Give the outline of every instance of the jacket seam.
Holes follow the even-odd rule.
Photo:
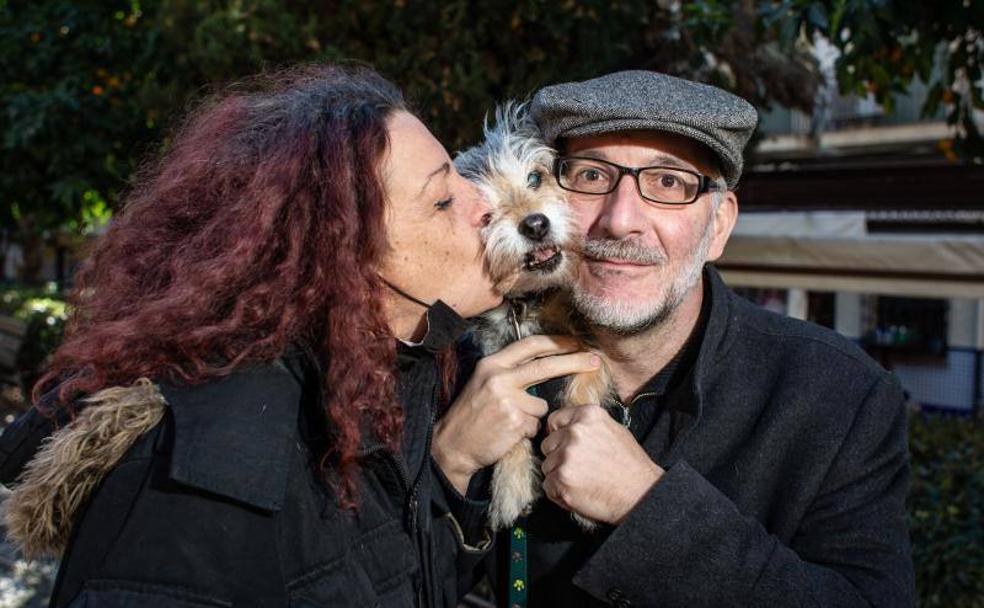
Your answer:
[[[271,519],[271,525],[273,526],[274,548],[276,555],[277,578],[279,582],[279,587],[283,590],[284,600],[288,597],[287,587],[286,572],[284,560],[285,550],[284,552],[285,535],[283,523],[283,511],[277,511],[272,514]],[[288,464],[287,472],[288,484],[291,477],[295,462],[292,457]]]
[[[888,379],[885,375],[874,381],[868,388],[864,396],[857,404],[854,408],[852,419],[845,432],[841,438],[838,446],[817,488],[817,493],[812,498],[810,504],[814,503],[816,498],[823,494],[823,489],[826,485],[828,480],[841,456],[848,439],[851,435],[855,428],[861,415],[861,411],[878,388],[884,384]]]
[[[378,582],[373,582],[371,576],[367,570],[358,563],[354,565],[365,571],[367,576],[372,584],[376,595],[382,595],[390,592],[398,588],[398,582],[402,579],[406,579],[408,574],[413,572],[418,568],[413,564],[396,573]]]
[[[197,604],[227,607],[234,606],[231,601],[197,593],[189,588],[174,584],[142,581],[125,578],[93,578],[86,581],[79,594],[89,591],[97,592],[104,591],[121,591],[138,594],[162,596]]]
[[[103,570],[109,557],[113,554],[119,543],[119,542],[130,522],[132,515],[137,503],[144,494],[149,478],[152,474],[154,456],[142,456],[118,464],[110,474],[114,473],[125,466],[133,464],[149,464],[143,474],[140,486],[127,508],[120,526],[115,537],[109,545],[105,554],[98,568]],[[75,523],[78,525],[81,520]],[[74,542],[70,542],[74,547]]]
[[[96,571],[97,572],[105,568],[107,561],[117,547],[132,514],[136,504],[144,490],[148,477],[151,473],[152,467],[148,467],[142,478],[140,488],[127,508],[121,524],[114,538],[108,545]],[[71,552],[77,549],[76,541],[83,522],[88,515],[89,509],[99,490],[98,488],[85,503],[81,510],[73,517],[71,534],[66,545],[66,550],[60,557],[60,561],[68,563]],[[109,474],[110,475],[124,467],[131,465],[146,464],[153,461],[155,455],[121,459]],[[57,598],[61,591],[64,583],[64,577],[67,573],[67,569],[60,567],[52,588],[51,599]],[[163,425],[160,423],[151,430],[159,433]],[[114,579],[94,579],[90,581],[101,580],[116,580]],[[83,586],[82,591],[86,588],[88,581]]]
[[[780,339],[788,343],[791,339],[802,340],[808,342],[825,346],[836,352],[843,357],[858,365],[863,369],[873,373],[880,380],[888,373],[877,369],[873,370],[869,362],[860,356],[841,347],[833,342],[817,337],[799,333],[793,333],[787,334],[771,332],[751,324],[747,320],[741,319],[737,320],[743,327],[762,335]]]

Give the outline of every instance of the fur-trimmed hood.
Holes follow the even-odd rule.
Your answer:
[[[46,554],[60,555],[68,542],[76,512],[86,502],[93,491],[139,437],[153,428],[162,420],[166,407],[166,401],[158,387],[143,377],[131,386],[107,388],[84,400],[84,407],[75,419],[45,437],[18,477],[13,490],[2,504],[3,518],[8,537],[28,559]],[[29,415],[40,417],[36,410]]]

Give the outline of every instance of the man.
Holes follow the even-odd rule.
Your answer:
[[[545,498],[538,502],[525,525],[525,581],[520,567],[504,582],[511,564],[524,561],[523,547],[501,538],[500,583],[528,591],[529,606],[904,606],[912,603],[913,578],[904,505],[909,473],[903,399],[899,383],[850,342],[829,330],[762,310],[730,293],[710,263],[721,256],[738,215],[735,187],[741,174],[743,149],[756,125],[756,111],[746,101],[713,87],[650,72],[633,71],[543,88],[530,107],[548,142],[560,151],[556,173],[586,239],[585,256],[574,298],[578,310],[593,331],[617,386],[618,402],[609,412],[595,405],[550,413],[542,443]],[[602,523],[596,532],[584,532],[565,512],[574,511]]]

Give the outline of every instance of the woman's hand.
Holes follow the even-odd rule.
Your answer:
[[[576,352],[579,343],[571,337],[538,335],[524,338],[481,360],[467,384],[442,419],[436,422],[431,454],[445,475],[462,495],[466,492],[470,477],[480,469],[495,463],[524,437],[533,438],[538,431],[540,419],[549,410],[546,401],[526,393],[527,388],[552,378],[595,370],[601,364],[597,356],[587,352]]]

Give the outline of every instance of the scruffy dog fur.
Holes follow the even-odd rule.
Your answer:
[[[571,212],[552,174],[555,152],[539,139],[539,132],[521,105],[508,103],[497,109],[494,128],[485,124],[483,143],[458,155],[454,163],[461,174],[478,185],[491,206],[490,220],[482,233],[489,272],[506,301],[497,308],[483,315],[476,328],[475,335],[482,352],[488,355],[523,337],[534,334],[566,334],[578,337],[586,349],[591,341],[578,318],[570,312],[568,288],[575,279],[579,260],[580,241]],[[526,514],[541,493],[542,477],[539,460],[529,439],[524,439],[496,464],[493,474],[490,522],[495,529],[510,527],[520,515]],[[574,375],[566,380],[562,401],[563,407],[593,404],[608,405],[615,393],[607,368],[603,364],[596,372]],[[586,530],[594,527],[594,522],[575,514],[575,518]]]

